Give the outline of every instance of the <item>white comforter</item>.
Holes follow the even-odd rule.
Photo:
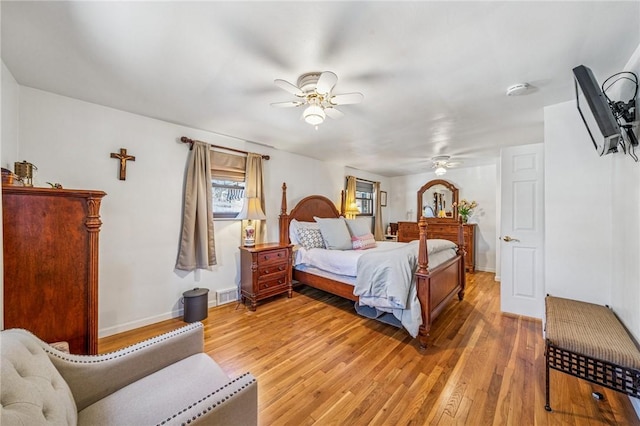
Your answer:
[[[353,294],[359,296],[359,305],[369,306],[379,311],[393,314],[413,337],[417,336],[422,322],[421,311],[415,284],[415,272],[417,268],[419,241],[414,241],[410,243],[378,242],[378,247],[366,250],[351,250],[301,249],[296,252],[295,265],[306,264],[339,275],[353,276],[357,279]],[[432,240],[427,241],[428,253],[430,257],[440,257],[443,261],[455,255],[455,244],[447,240]]]

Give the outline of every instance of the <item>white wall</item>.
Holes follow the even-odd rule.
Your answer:
[[[547,107],[544,111],[545,130],[545,271],[546,293],[554,296],[571,298],[601,304],[610,304],[610,291],[612,252],[612,205],[612,156],[598,157],[576,107],[575,100]]]
[[[545,107],[545,122],[545,270],[546,292],[555,296],[566,297],[611,306],[636,338],[640,338],[640,164],[621,153],[598,157],[573,101]],[[640,55],[637,50],[625,70],[640,71]],[[597,80],[601,81],[608,76],[596,75]]]
[[[101,206],[102,229],[100,235],[99,304],[99,323],[100,337],[179,315],[181,307],[179,300],[183,292],[195,287],[214,289],[236,287],[239,280],[240,221],[214,221],[218,265],[211,271],[197,271],[193,273],[174,271],[180,230],[183,178],[189,146],[178,141],[182,135],[216,144],[270,155],[271,159],[264,164],[268,241],[277,241],[282,182],[287,182],[289,209],[303,197],[312,194],[326,195],[339,206],[340,191],[344,186],[344,176],[353,172],[340,165],[327,163],[218,135],[132,114],[21,86],[19,90],[19,157],[39,167],[33,182],[37,186],[46,186],[46,182],[59,182],[66,188],[104,190],[107,194]],[[110,152],[116,152],[125,147],[137,160],[128,163],[126,181],[117,180],[118,161],[110,158]],[[18,159],[15,152],[2,160],[11,164]],[[383,181],[380,177],[368,174],[365,178]],[[5,141],[3,137],[2,148],[5,153]]]
[[[388,195],[390,207],[389,214],[389,221],[393,222],[411,220],[416,221],[417,197],[417,190],[430,180],[442,178],[450,182],[459,189],[459,199],[476,200],[479,206],[470,218],[470,222],[477,223],[476,246],[476,269],[483,271],[496,272],[496,247],[497,239],[496,228],[497,206],[497,194],[496,187],[497,165],[488,165],[476,167],[449,169],[443,177],[437,177],[432,171],[408,176],[395,177],[391,179],[391,189]]]
[[[615,155],[612,159],[612,226],[613,254],[611,289],[611,306],[637,339],[640,340],[640,163],[634,163],[628,155]],[[624,71],[631,71],[640,77],[640,44],[625,67]],[[640,120],[640,112],[636,106],[636,120]],[[640,137],[640,127],[636,125],[635,134]],[[640,156],[640,146],[635,153]],[[636,99],[636,105],[639,105],[640,99]],[[626,97],[620,99],[626,101]]]

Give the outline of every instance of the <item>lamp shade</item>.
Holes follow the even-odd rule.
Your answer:
[[[237,219],[256,220],[265,220],[266,216],[263,211],[260,204],[260,199],[256,197],[249,197],[246,198],[242,209],[236,217]]]
[[[446,173],[446,169],[444,167],[440,166],[435,169],[435,173],[437,176],[441,176],[445,174]]]
[[[326,116],[323,108],[317,105],[311,105],[307,107],[303,113],[304,120],[308,123],[312,125],[317,125],[322,124]]]

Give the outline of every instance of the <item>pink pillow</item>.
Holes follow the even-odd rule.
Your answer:
[[[369,233],[359,237],[355,236],[352,237],[352,246],[354,250],[362,250],[377,247],[374,235]]]

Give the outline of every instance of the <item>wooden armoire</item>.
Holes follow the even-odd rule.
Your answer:
[[[71,353],[82,354],[97,354],[98,306],[98,246],[101,223],[99,212],[101,201],[106,194],[101,191],[2,186],[4,281],[4,328],[22,328],[27,329],[46,342],[68,342]]]

